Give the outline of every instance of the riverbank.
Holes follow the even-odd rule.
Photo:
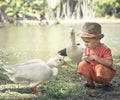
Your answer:
[[[105,23],[120,23],[120,19],[110,18],[111,19],[101,18],[98,18],[94,19],[84,19],[76,20],[72,19],[60,20],[50,20],[46,22],[44,19],[41,23],[39,20],[23,20],[19,21],[20,23],[25,24],[35,24],[40,25],[45,24],[49,25],[54,24],[77,24],[84,23],[89,21],[92,22]]]
[[[60,22],[64,24],[65,23],[72,23],[76,24],[88,22],[88,21],[91,22],[105,23],[120,23],[120,19],[112,19],[114,18],[110,19],[101,18],[98,18],[94,19],[87,19],[73,20],[64,20]]]

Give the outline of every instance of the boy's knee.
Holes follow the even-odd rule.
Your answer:
[[[91,64],[89,64],[85,61],[81,61],[83,62],[80,62],[78,67],[77,70],[78,73],[80,73],[84,74],[82,73],[86,74],[90,73],[91,70],[90,67],[91,69],[90,65]]]
[[[87,66],[85,67],[89,66],[89,63],[85,61],[81,61],[78,66],[79,67],[80,67]]]
[[[97,77],[95,81],[96,83],[103,84],[107,84],[111,81],[109,79],[98,76]]]

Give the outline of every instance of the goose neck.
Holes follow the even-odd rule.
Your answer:
[[[58,69],[54,67],[55,68],[52,68],[53,77],[54,75],[55,77],[58,73]]]

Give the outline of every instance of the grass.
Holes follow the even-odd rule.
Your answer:
[[[112,90],[108,92],[102,90],[102,89],[99,84],[96,84],[96,88],[94,89],[86,89],[79,86],[84,83],[83,77],[74,71],[70,69],[75,68],[75,64],[70,61],[70,65],[71,63],[72,67],[63,67],[59,68],[59,72],[58,76],[54,79],[48,82],[44,82],[38,86],[43,92],[44,93],[33,94],[31,93],[31,89],[28,87],[22,86],[18,84],[16,84],[10,81],[7,76],[6,76],[2,73],[4,72],[2,68],[0,68],[0,100],[105,100],[103,99],[110,100],[119,100],[120,98],[120,56],[114,57],[115,59],[115,64],[117,71],[116,75],[112,81]]]

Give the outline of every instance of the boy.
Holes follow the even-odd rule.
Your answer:
[[[88,22],[83,25],[82,32],[80,35],[82,39],[85,44],[86,48],[84,49],[83,58],[82,56],[82,61],[80,62],[78,67],[77,70],[78,73],[82,74],[85,79],[87,83],[84,84],[84,87],[93,88],[95,87],[94,82],[98,83],[103,85],[103,89],[108,90],[106,89],[110,89],[110,82],[114,76],[116,72],[116,71],[113,67],[113,60],[110,48],[100,41],[104,36],[101,32],[101,25],[97,23],[92,22]]]

